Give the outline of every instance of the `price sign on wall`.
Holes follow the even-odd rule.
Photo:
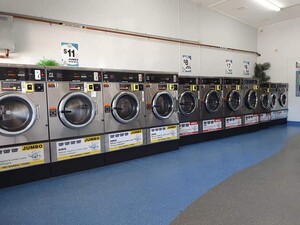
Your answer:
[[[65,66],[79,66],[79,53],[78,44],[74,43],[61,42],[62,60],[62,65]]]

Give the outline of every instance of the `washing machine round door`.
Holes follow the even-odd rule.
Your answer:
[[[140,110],[140,106],[139,101],[136,95],[131,92],[120,92],[120,93],[116,95],[112,102],[112,113],[115,119],[119,122],[124,124],[133,121],[139,114]]]
[[[187,116],[193,113],[195,110],[197,106],[197,99],[194,93],[189,91],[184,91],[179,97],[179,109],[180,113],[186,116]]]
[[[245,104],[248,109],[252,109],[252,110],[256,108],[257,107],[258,99],[257,92],[253,90],[249,90],[246,95],[245,98]]]
[[[274,94],[271,94],[271,103],[270,101],[271,108],[275,108],[276,104],[277,98],[276,94],[272,93]]]
[[[227,102],[229,109],[233,111],[237,111],[241,106],[241,96],[239,92],[235,90],[233,90],[228,94],[228,98]]]
[[[6,94],[1,96],[0,97],[0,134],[8,136],[14,136],[19,135],[29,130],[34,124],[36,120],[37,116],[37,112],[36,107],[30,99],[25,96],[16,94]]]
[[[218,111],[221,105],[221,98],[220,93],[214,90],[210,90],[206,95],[205,100],[205,106],[208,112],[210,113],[214,113]]]
[[[92,122],[96,114],[96,109],[94,104],[90,97],[86,94],[81,92],[74,92],[66,95],[61,101],[58,108],[59,114],[58,114],[61,121],[64,125],[68,127],[73,129],[85,127],[86,126]]]
[[[282,106],[280,107],[285,107],[287,102],[287,95],[285,93],[281,93],[279,99],[279,104]]]
[[[152,109],[154,114],[157,118],[162,120],[167,119],[171,116],[174,110],[174,104],[172,95],[168,92],[164,91],[160,92],[158,92],[154,97],[152,103]]]
[[[268,94],[267,93],[263,93],[261,96],[261,100],[260,98],[262,108],[265,109],[269,109],[270,107],[270,99]]]

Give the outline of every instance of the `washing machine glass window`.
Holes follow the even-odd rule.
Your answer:
[[[283,107],[287,106],[286,105],[287,99],[287,95],[285,93],[281,93],[279,99],[279,104]]]
[[[4,135],[13,136],[21,134],[27,131],[32,127],[36,120],[37,116],[36,106],[32,103],[30,99],[24,96],[13,94],[7,94],[0,97],[0,133]]]
[[[276,105],[277,96],[275,94],[271,94],[271,108],[274,108]]]
[[[196,107],[196,97],[193,92],[186,91],[181,94],[179,98],[179,109],[180,113],[186,116],[187,116],[191,114],[195,111]]]
[[[246,95],[245,103],[247,108],[251,109],[255,109],[257,106],[258,99],[257,94],[257,92],[253,90],[249,90]]]
[[[206,94],[205,101],[205,106],[208,112],[212,113],[217,112],[220,107],[221,100],[221,96],[220,95],[217,91],[213,90],[211,90]]]
[[[165,119],[169,118],[172,114],[174,109],[173,98],[169,92],[158,92],[153,99],[152,103],[152,107],[154,115],[159,119]]]
[[[121,92],[116,96],[112,102],[112,113],[114,117],[118,122],[123,123],[128,123],[134,120],[138,115],[140,110],[140,106],[138,98],[133,93],[129,92]]]
[[[237,111],[241,106],[241,96],[239,92],[235,90],[232,90],[228,95],[228,107],[233,111]]]
[[[77,93],[71,93],[65,96],[61,101],[59,105],[59,117],[64,125],[70,128],[79,128],[84,127],[91,123],[95,116],[95,108],[94,104],[88,95],[85,94],[80,92],[75,92]]]
[[[265,109],[268,109],[270,105],[270,99],[268,94],[265,93],[261,95],[261,100],[260,98],[261,102],[261,106]]]

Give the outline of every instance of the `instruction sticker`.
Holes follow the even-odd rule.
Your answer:
[[[67,140],[56,142],[57,158],[58,161],[74,158],[76,158],[101,153],[101,137],[99,136],[92,136],[88,137],[68,140]]]
[[[277,111],[271,112],[271,120],[286,119],[288,116],[288,110],[280,110],[282,111]]]
[[[178,125],[170,125],[172,126],[167,126],[151,128],[150,131],[150,141],[151,143],[155,143],[163,141],[173,140],[178,138]]]
[[[184,123],[180,123],[180,127],[179,128],[180,132],[180,136],[185,136],[189,135],[198,134],[199,132],[199,122],[186,122]]]
[[[264,113],[260,114],[260,122],[269,122],[271,119],[271,113]]]
[[[242,126],[242,118],[241,116],[237,116],[235,117],[229,117],[225,118],[225,129],[228,129],[240,127]]]
[[[245,123],[246,127],[248,125],[258,124],[259,122],[259,115],[257,114],[251,114],[249,115],[245,115]]]
[[[203,133],[217,131],[222,130],[222,119],[213,119],[209,120],[206,120],[202,121],[203,129]]]
[[[121,149],[138,146],[143,144],[143,130],[141,129],[139,130],[135,130],[117,133],[109,134],[109,151],[119,150]]]
[[[0,151],[0,171],[5,171],[13,169],[25,167],[35,165],[42,164],[45,162],[44,157],[44,147],[45,147],[43,143],[35,143],[37,144],[33,144],[20,146],[5,148],[1,148]]]

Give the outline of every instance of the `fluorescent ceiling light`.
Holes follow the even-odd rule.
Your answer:
[[[280,11],[281,9],[280,7],[275,4],[270,0],[255,0],[255,1],[269,9],[276,11]]]

